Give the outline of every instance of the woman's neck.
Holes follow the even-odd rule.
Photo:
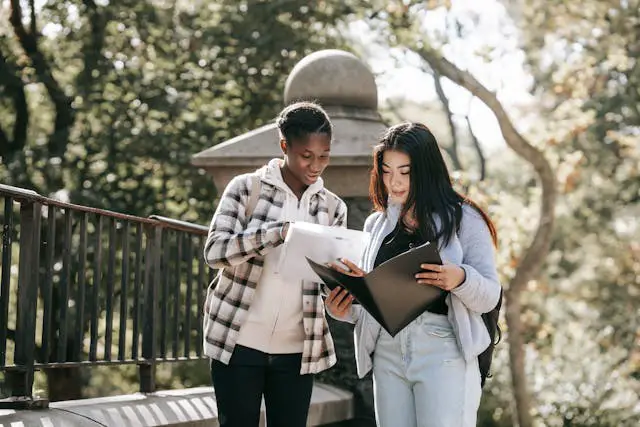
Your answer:
[[[301,198],[308,186],[305,184],[294,175],[288,167],[285,162],[281,167],[281,172],[283,179],[285,183],[292,191],[296,196],[299,200]]]

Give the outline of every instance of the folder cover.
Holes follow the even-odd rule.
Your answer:
[[[336,286],[340,286],[348,290],[359,304],[371,314],[390,335],[394,336],[417,317],[425,311],[432,302],[442,296],[445,291],[432,285],[418,284],[414,275],[422,271],[420,265],[426,263],[443,265],[436,246],[428,242],[392,258],[381,264],[363,277],[354,277],[344,274],[324,265],[319,264],[308,258],[307,260],[312,269],[329,288],[333,290]]]

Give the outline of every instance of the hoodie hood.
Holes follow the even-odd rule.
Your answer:
[[[256,174],[259,175],[262,181],[275,186],[289,193],[293,193],[289,186],[285,182],[282,176],[281,168],[284,163],[284,159],[274,158],[267,163],[267,164],[256,171]],[[305,191],[305,193],[314,194],[319,192],[324,189],[324,184],[322,179],[320,176],[317,181],[308,187]]]

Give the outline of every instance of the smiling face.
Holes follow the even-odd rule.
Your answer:
[[[394,150],[385,150],[382,156],[382,178],[386,191],[392,202],[403,204],[407,201],[410,191],[410,186],[411,182],[410,177],[410,159],[408,155],[402,152]]]
[[[311,185],[317,181],[329,163],[331,140],[330,136],[325,133],[311,133],[304,139],[293,139],[289,145],[283,140],[280,145],[285,156],[285,163],[287,168],[296,179],[307,186]]]

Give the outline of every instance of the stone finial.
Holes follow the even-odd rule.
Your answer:
[[[378,95],[374,75],[370,70],[361,60],[351,53],[341,50],[329,49],[315,52],[302,59],[293,69],[286,81],[284,95],[286,104],[301,100],[316,101],[325,106],[332,106],[351,107],[377,110],[378,104]]]

